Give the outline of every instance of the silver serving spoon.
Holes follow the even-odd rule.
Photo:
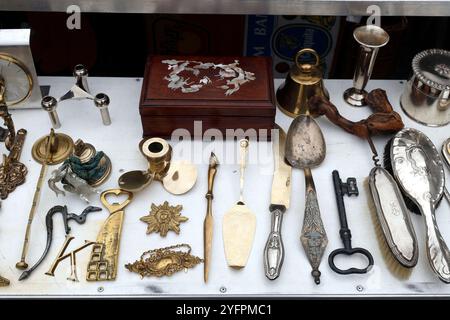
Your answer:
[[[308,115],[299,115],[292,122],[287,135],[285,155],[286,159],[292,167],[304,169],[306,190],[305,212],[302,230],[300,239],[312,267],[313,268],[312,275],[316,284],[320,284],[320,277],[321,273],[318,269],[324,252],[328,242],[327,236],[322,221],[313,178],[311,172],[311,168],[318,166],[323,162],[326,152],[326,146],[323,135],[318,125],[312,117]]]

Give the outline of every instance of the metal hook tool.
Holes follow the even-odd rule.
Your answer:
[[[329,256],[328,260],[330,268],[337,273],[346,275],[349,274],[364,274],[371,270],[374,263],[373,257],[368,250],[361,248],[352,248],[351,241],[351,232],[348,226],[344,201],[344,195],[352,196],[353,195],[358,196],[359,192],[357,186],[356,178],[348,178],[346,183],[343,183],[340,178],[337,170],[333,170],[332,174],[336,198],[338,209],[341,228],[339,232],[345,248],[335,249]],[[367,258],[368,262],[367,267],[361,269],[353,267],[345,270],[339,269],[334,262],[335,257],[343,254],[349,256],[356,254],[361,254]]]
[[[58,213],[62,214],[65,232],[66,236],[70,234],[71,229],[69,225],[69,221],[73,220],[79,224],[84,224],[89,213],[101,211],[102,209],[98,207],[90,206],[86,207],[80,215],[68,212],[67,206],[62,206],[58,205],[51,208],[46,215],[45,221],[46,221],[47,236],[47,240],[45,249],[42,255],[36,263],[29,269],[23,272],[18,280],[21,281],[27,279],[36,268],[40,265],[47,255],[50,249],[52,243],[53,233],[53,216]]]

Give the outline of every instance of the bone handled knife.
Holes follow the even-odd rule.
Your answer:
[[[268,279],[274,280],[279,276],[284,258],[284,248],[281,233],[283,215],[289,207],[291,188],[291,173],[292,169],[284,160],[285,153],[284,152],[285,148],[286,134],[281,127],[275,124],[275,133],[279,132],[273,136],[274,169],[271,196],[271,203],[269,209],[271,212],[271,229],[264,251],[264,262],[265,274]]]

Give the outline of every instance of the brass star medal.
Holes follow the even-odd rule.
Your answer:
[[[140,220],[148,224],[146,233],[149,234],[153,232],[160,233],[161,236],[165,237],[170,229],[178,234],[179,234],[180,230],[179,226],[181,222],[184,222],[188,220],[188,218],[181,215],[181,210],[184,208],[180,205],[174,206],[170,206],[166,200],[162,205],[158,206],[152,203],[151,208],[149,215],[141,217]]]

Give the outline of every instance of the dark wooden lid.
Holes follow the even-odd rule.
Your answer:
[[[153,55],[148,58],[145,72],[140,103],[140,110],[141,116],[161,115],[172,116],[192,115],[237,116],[255,116],[262,117],[275,115],[275,102],[272,72],[272,62],[270,57],[236,57],[182,56],[163,56]],[[225,80],[217,80],[218,70],[202,70],[199,79],[205,75],[211,78],[213,83],[202,87],[198,92],[190,93],[184,93],[179,89],[174,91],[168,87],[168,81],[163,78],[169,75],[168,65],[160,62],[167,59],[185,60],[228,64],[238,60],[242,70],[255,73],[255,80],[242,84],[239,90],[228,96],[224,95],[226,90],[217,87],[225,84]],[[185,77],[196,77],[185,73]]]

